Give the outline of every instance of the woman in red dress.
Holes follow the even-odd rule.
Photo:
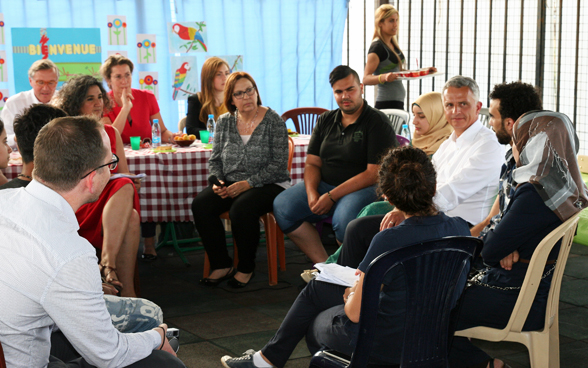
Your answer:
[[[133,278],[140,237],[140,208],[138,195],[134,183],[129,178],[119,178],[109,181],[97,201],[83,205],[76,213],[77,218],[80,225],[79,234],[86,239],[97,249],[100,260],[100,268],[105,281],[121,289],[120,296],[135,297]],[[57,103],[69,116],[90,115],[100,119],[105,111],[109,110],[110,101],[104,89],[99,81],[93,77],[87,75],[74,78],[64,85],[57,98]],[[112,126],[105,124],[104,127],[110,139],[112,152],[117,155],[119,159],[118,166],[110,173],[129,173],[128,167],[120,133]]]

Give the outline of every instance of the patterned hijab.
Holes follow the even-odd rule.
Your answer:
[[[452,127],[447,121],[444,112],[441,92],[430,92],[420,96],[413,104],[421,108],[429,123],[430,127],[426,134],[422,135],[415,132],[412,143],[416,147],[421,149],[428,155],[434,154],[442,143],[450,136],[453,131]]]
[[[513,180],[519,184],[528,182],[534,185],[544,202],[561,220],[565,221],[588,205],[588,189],[582,180],[576,155],[578,151],[578,141],[571,121],[565,114],[548,111],[539,111],[525,114],[518,119],[513,128],[513,141],[519,153],[519,157],[516,161],[517,167],[513,173]]]

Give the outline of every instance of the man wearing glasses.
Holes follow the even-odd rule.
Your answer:
[[[118,158],[112,155],[109,138],[99,122],[87,117],[65,117],[52,120],[40,130],[34,145],[34,164],[33,181],[23,189],[0,190],[0,230],[3,240],[0,244],[0,307],[2,314],[0,321],[0,338],[8,367],[62,367],[66,366],[101,367],[185,367],[176,357],[165,336],[168,325],[163,324],[151,330],[137,333],[121,333],[113,326],[104,302],[95,250],[90,243],[78,235],[78,223],[74,212],[82,205],[96,200],[110,178],[110,169],[117,165]],[[57,326],[67,341],[50,341],[51,333]],[[75,350],[80,356],[71,356]]]
[[[16,116],[21,114],[24,110],[32,105],[41,103],[45,104],[49,102],[53,96],[57,86],[59,75],[59,71],[55,63],[48,59],[44,59],[33,62],[28,72],[30,85],[33,89],[22,92],[8,98],[5,105],[0,114],[2,120],[7,131],[8,144],[15,150],[16,145],[14,138],[13,122]]]

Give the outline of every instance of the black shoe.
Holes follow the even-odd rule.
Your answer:
[[[245,283],[241,282],[234,278],[234,276],[228,281],[228,285],[233,288],[238,289],[246,287],[251,281],[254,278],[255,274],[254,272],[253,272],[248,282]]]
[[[244,353],[244,355],[240,357],[234,358],[230,356],[226,355],[221,358],[221,362],[225,368],[257,368],[253,362],[253,356],[255,353],[255,351],[251,349]]]
[[[216,286],[220,284],[222,282],[226,280],[230,279],[235,275],[237,271],[232,266],[225,276],[222,277],[217,279],[205,278],[202,279],[198,282],[202,285],[209,286]]]

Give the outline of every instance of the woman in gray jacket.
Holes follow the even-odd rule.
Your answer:
[[[287,169],[288,153],[288,138],[286,125],[279,115],[272,109],[262,106],[255,81],[247,72],[237,72],[230,75],[225,86],[225,106],[229,112],[220,117],[215,130],[213,150],[209,163],[209,178],[210,186],[200,192],[191,204],[195,225],[200,235],[209,258],[212,271],[208,278],[201,279],[200,284],[214,286],[228,279],[232,288],[244,288],[254,276],[256,249],[260,238],[259,217],[273,209],[273,200],[282,191],[290,186],[290,177]],[[219,216],[229,210],[233,236],[239,251],[239,263],[236,270],[232,266],[233,262],[227,251],[224,228]]]

